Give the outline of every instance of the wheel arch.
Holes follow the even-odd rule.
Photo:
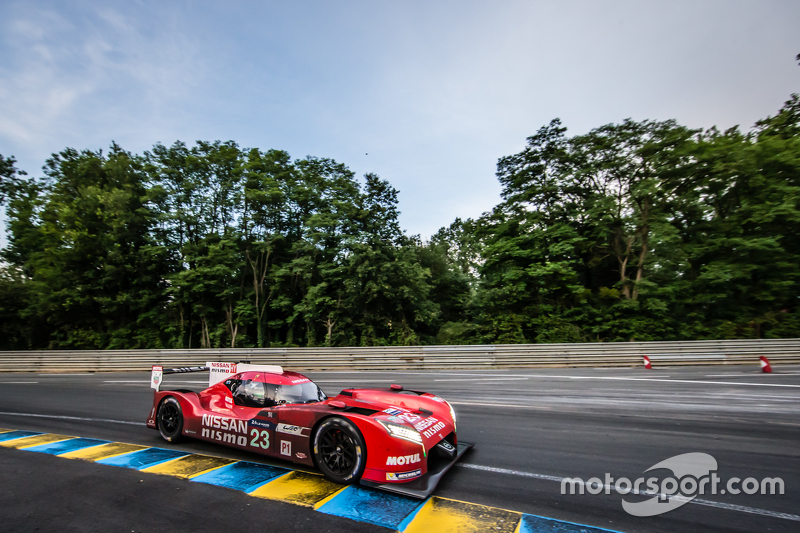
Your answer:
[[[351,424],[355,429],[363,442],[363,447],[362,454],[363,464],[361,468],[362,475],[366,467],[369,456],[369,447],[368,440],[364,433],[361,426],[358,422],[367,423],[374,422],[370,420],[363,420],[357,416],[353,417],[344,412],[333,412],[327,414],[316,421],[312,427],[310,434],[310,455],[313,461],[314,467],[318,470],[320,470],[315,451],[315,443],[317,434],[320,428],[325,421],[335,418],[344,420]]]
[[[368,453],[368,445],[367,440],[361,428],[350,416],[346,416],[346,413],[342,412],[332,412],[318,419],[313,425],[310,434],[310,454],[313,460],[315,468],[320,468],[317,464],[316,455],[314,450],[316,437],[320,427],[326,420],[333,418],[340,418],[346,420],[352,424],[359,433],[364,443],[364,449],[363,451],[365,464]]]
[[[163,395],[157,401],[155,413],[157,417],[162,405],[170,398],[174,399],[178,402],[184,421],[181,433],[185,435],[186,423],[186,417],[187,409],[190,413],[195,406],[188,399],[184,397],[182,393],[177,391],[164,391]]]

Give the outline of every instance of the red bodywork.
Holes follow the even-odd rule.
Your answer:
[[[156,417],[160,403],[167,397],[175,397],[180,404],[184,418],[183,435],[314,467],[313,433],[323,419],[334,416],[346,418],[359,428],[366,445],[366,464],[362,480],[385,484],[412,481],[428,473],[427,460],[431,450],[443,439],[456,447],[456,427],[450,405],[444,400],[429,393],[392,389],[345,389],[338,395],[316,403],[279,405],[274,407],[248,407],[234,404],[232,394],[223,381],[200,392],[178,391],[156,391],[147,423],[148,428],[157,429]],[[235,379],[253,379],[279,385],[289,385],[310,380],[301,374],[286,371],[280,374],[260,372],[245,372],[231,376]],[[393,436],[378,421],[382,420],[413,428],[421,434],[422,445]]]

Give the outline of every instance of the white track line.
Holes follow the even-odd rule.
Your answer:
[[[150,381],[144,380],[104,380],[103,383],[118,383],[141,384],[150,384]],[[171,382],[174,384],[207,384],[208,382],[207,380],[203,381],[186,381],[176,380]]]
[[[744,374],[741,373],[737,374],[718,374],[704,375],[704,377],[746,377],[759,375],[761,374]]]
[[[508,381],[523,380],[527,380],[530,378],[505,377],[499,378],[479,378],[457,379],[436,379],[433,381],[438,382],[461,381],[471,382],[492,381]]]
[[[324,372],[327,374],[339,373],[360,374],[378,373],[396,375],[408,375],[427,376],[431,377],[448,375],[457,376],[480,376],[486,378],[497,378],[501,377],[522,378],[562,379],[583,380],[610,380],[656,382],[696,384],[729,385],[800,388],[800,385],[763,383],[747,383],[693,380],[681,379],[642,378],[626,377],[596,376],[578,376],[558,375],[536,374],[513,374],[499,375],[491,373],[473,374],[475,373],[449,373],[445,372],[425,373],[421,372],[363,371],[357,372]],[[783,374],[774,374],[780,376]]]
[[[563,376],[541,376],[544,377],[574,379],[586,379],[609,380],[640,381],[648,381],[657,382],[676,383],[699,384],[732,385],[753,386],[776,387],[800,388],[800,385],[780,384],[754,383],[725,382],[693,380],[665,379],[633,378],[611,377],[594,377],[590,378]]]
[[[753,386],[776,387],[800,388],[800,385],[780,384],[756,383],[723,382],[715,381],[686,380],[676,379],[640,378],[613,377],[603,376],[576,376],[554,375],[516,375],[508,377],[536,377],[540,378],[551,379],[596,380],[633,381],[675,383],[698,384],[731,385]]]
[[[538,406],[527,405],[513,404],[503,404],[480,402],[468,402],[456,400],[448,400],[448,403],[455,405],[467,405],[487,407],[499,407],[516,408],[523,409],[546,410],[552,410],[552,407]]]
[[[147,424],[140,422],[133,422],[109,419],[95,418],[79,417],[71,416],[49,415],[26,413],[0,412],[0,415],[11,416],[19,416],[54,419],[75,420],[85,421],[102,422],[139,426],[144,426]]]
[[[64,376],[89,376],[96,375],[93,373],[40,373],[37,375],[42,376],[60,377]]]
[[[617,400],[613,399],[600,401],[592,398],[571,398],[564,401],[552,402],[547,402],[543,405],[496,403],[489,401],[484,402],[468,401],[463,401],[457,398],[447,400],[450,404],[455,405],[490,407],[530,410],[543,410],[547,411],[562,410],[566,409],[572,412],[580,412],[574,411],[564,406],[580,406],[589,403],[595,404],[618,405],[628,406],[641,404],[641,402],[632,400]],[[688,406],[693,406],[693,402],[682,402],[676,404],[672,403],[661,407],[673,409],[677,407],[685,409]],[[725,406],[713,405],[704,406],[705,409],[725,409]],[[769,406],[778,406],[779,400],[770,400],[774,403]],[[743,409],[737,409],[733,412],[739,412]],[[638,416],[636,415],[626,414],[625,416]],[[759,399],[757,396],[753,399]]]
[[[345,378],[334,380],[312,380],[316,383],[346,383],[344,384],[353,383],[389,383],[392,381],[391,378],[382,379],[362,380],[353,380]]]
[[[716,374],[706,375],[703,377],[770,377],[768,378],[787,376],[796,376],[800,375],[800,373],[786,372],[774,372],[770,375],[766,375],[760,372],[758,373],[752,373],[746,374],[742,373],[738,374]]]
[[[32,381],[13,381],[11,382],[0,382],[0,384],[36,384],[40,382]]]
[[[795,521],[800,522],[800,515],[796,515],[788,513],[784,513],[757,508],[730,504],[695,498],[688,501],[691,503],[727,510],[738,511],[758,515]],[[519,471],[466,463],[456,463],[455,466],[472,469],[497,473],[538,479],[559,482],[569,478]],[[645,491],[630,491],[636,492],[641,495],[657,495],[654,493],[649,493]],[[614,488],[603,484],[603,488],[610,491]]]

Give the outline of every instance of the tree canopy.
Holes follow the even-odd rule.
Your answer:
[[[71,348],[163,348],[518,343],[785,337],[800,337],[800,99],[795,94],[776,115],[760,120],[750,131],[685,128],[674,121],[625,121],[571,136],[557,118],[529,138],[523,151],[499,159],[497,176],[503,188],[500,204],[477,219],[458,219],[426,241],[405,234],[398,221],[398,191],[373,173],[360,180],[341,162],[315,157],[294,160],[285,151],[242,148],[232,141],[162,144],[135,155],[113,143],[107,152],[66,149],[48,159],[42,175],[34,178],[16,168],[15,158],[0,157],[0,201],[6,208],[8,242],[0,271],[0,349]]]

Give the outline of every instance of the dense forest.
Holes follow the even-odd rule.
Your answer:
[[[800,98],[795,94],[776,115],[760,121],[749,131],[694,130],[670,121],[623,121],[571,137],[557,119],[531,136],[522,152],[500,158],[496,172],[502,186],[501,203],[477,219],[458,219],[426,241],[405,234],[398,223],[397,190],[372,173],[359,180],[343,163],[316,157],[294,160],[285,151],[242,148],[233,142],[160,145],[138,156],[112,143],[108,152],[67,149],[49,158],[39,178],[17,169],[15,158],[0,156],[0,201],[6,210],[8,242],[0,266],[0,349],[264,347],[630,341],[690,339],[800,337]]]

